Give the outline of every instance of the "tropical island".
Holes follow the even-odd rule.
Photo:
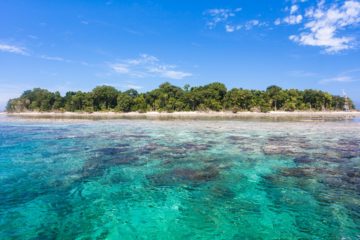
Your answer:
[[[45,89],[37,88],[25,91],[20,97],[9,100],[6,109],[7,113],[32,112],[85,112],[89,113],[96,112],[138,112],[142,113],[149,112],[168,112],[213,111],[230,111],[234,113],[246,111],[254,112],[285,111],[337,111],[352,110],[356,108],[350,98],[333,95],[324,91],[309,89],[304,90],[290,89],[286,89],[273,85],[268,87],[265,91],[236,88],[228,90],[224,84],[217,82],[211,83],[203,86],[191,87],[187,84],[182,89],[167,82],[155,89],[144,93],[139,93],[136,89],[131,89],[122,92],[111,86],[97,86],[90,92],[76,91],[78,92],[70,91],[63,96],[58,92],[52,92]]]

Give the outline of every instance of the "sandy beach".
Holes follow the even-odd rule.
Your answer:
[[[114,118],[182,118],[199,119],[208,118],[231,118],[229,119],[238,118],[351,118],[360,117],[360,111],[342,112],[329,111],[325,112],[308,112],[310,111],[302,112],[300,111],[296,112],[274,111],[266,113],[252,112],[239,112],[235,113],[229,112],[214,112],[216,111],[202,112],[197,111],[195,112],[174,112],[170,113],[166,112],[148,112],[144,113],[134,112],[123,113],[115,112],[95,112],[91,113],[83,112],[31,112],[9,113],[4,112],[0,114],[13,117],[30,118],[101,118],[109,119]]]

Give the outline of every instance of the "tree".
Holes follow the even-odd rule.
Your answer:
[[[134,103],[135,103],[133,108],[131,109],[135,111],[146,112],[147,110],[147,105],[145,99],[144,94],[142,94],[138,95],[135,99],[134,97]]]
[[[191,88],[190,95],[190,99],[189,99],[194,110],[196,106],[197,110],[209,110],[207,109],[218,111],[223,109],[224,107],[224,98],[227,92],[227,90],[224,84],[217,82],[203,86]]]
[[[169,112],[178,111],[190,111],[199,110],[206,111],[211,110],[215,111],[230,110],[234,112],[240,111],[256,111],[267,112],[273,110],[283,110],[287,111],[304,110],[343,110],[346,102],[352,110],[355,107],[351,99],[332,95],[329,93],[317,90],[309,89],[302,91],[295,89],[283,89],[274,85],[268,87],[265,91],[234,88],[228,91],[224,84],[217,82],[208,84],[203,86],[193,87],[186,85],[182,89],[167,82],[160,85],[159,87],[148,92],[139,94],[136,90],[130,89],[124,92],[120,92],[114,88],[109,86],[98,86],[90,92],[74,91],[67,92],[63,98],[59,92],[54,93],[45,89],[37,88],[25,91],[20,97],[9,100],[6,107],[7,111],[64,111],[85,111],[89,112],[96,111],[109,111],[114,110],[123,112],[136,111],[165,111]]]
[[[118,92],[114,87],[103,85],[105,86],[99,86],[94,88],[92,91],[94,102],[94,108],[96,111],[101,110],[108,110],[113,109],[115,108],[117,104],[117,100]]]
[[[190,85],[189,84],[185,84],[183,88],[183,89],[185,92],[189,92],[190,89]]]
[[[117,98],[117,102],[116,111],[125,112],[130,112],[134,104],[134,100],[132,96],[126,93],[120,93]]]
[[[282,108],[283,105],[285,101],[286,96],[281,88],[275,85],[271,85],[273,86],[269,86],[266,90],[266,92],[271,100],[271,106],[275,111]]]
[[[64,108],[64,99],[63,99],[58,91],[57,90],[54,94],[54,102],[52,108],[54,110],[62,110],[60,109]]]
[[[137,91],[137,90],[134,89],[130,89],[126,91],[125,90],[124,94],[128,95],[133,98],[137,97],[139,94]]]

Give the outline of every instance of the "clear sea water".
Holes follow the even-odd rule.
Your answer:
[[[63,121],[47,120],[17,120],[0,117],[0,239],[217,239],[360,239],[360,121],[354,121],[208,121],[178,120],[168,121],[146,120]]]

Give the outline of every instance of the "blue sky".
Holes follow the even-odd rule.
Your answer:
[[[3,0],[0,5],[0,110],[4,107],[9,98],[19,96],[24,90],[40,87],[63,93],[70,90],[90,90],[97,85],[105,84],[114,86],[120,90],[135,88],[141,91],[147,91],[166,81],[179,86],[187,84],[194,86],[216,81],[224,82],[228,88],[237,87],[256,89],[264,89],[270,85],[275,84],[285,88],[308,88],[321,89],[339,95],[344,91],[360,105],[360,53],[359,49],[360,33],[360,0],[329,1],[291,0],[199,0],[117,1],[113,0],[95,1],[33,1]]]

